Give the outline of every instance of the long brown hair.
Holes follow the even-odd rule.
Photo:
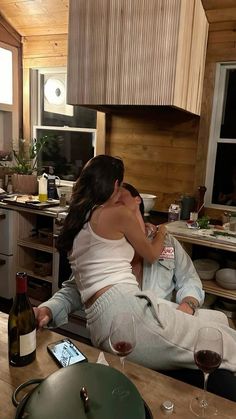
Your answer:
[[[84,167],[73,189],[72,197],[67,217],[65,219],[63,227],[57,240],[56,246],[59,251],[65,251],[67,252],[71,250],[75,236],[77,235],[84,225],[90,219],[93,209],[107,201],[113,193],[116,179],[120,185],[122,183],[124,174],[124,165],[121,159],[106,155],[100,155],[91,159]]]

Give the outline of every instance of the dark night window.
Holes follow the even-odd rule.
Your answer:
[[[217,67],[213,105],[211,126],[208,153],[206,184],[207,188],[206,199],[206,205],[220,205],[232,207],[236,206],[236,64],[229,64],[219,63]]]

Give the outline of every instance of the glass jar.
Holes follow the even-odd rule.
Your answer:
[[[229,230],[235,232],[236,232],[236,212],[230,214],[229,226]]]
[[[181,208],[180,205],[176,204],[171,204],[168,211],[168,222],[170,222],[179,221],[180,219]]]

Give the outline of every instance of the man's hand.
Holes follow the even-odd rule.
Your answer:
[[[195,314],[193,313],[193,309],[185,302],[181,302],[177,308],[177,310],[179,310],[191,315]]]
[[[197,299],[193,297],[189,296],[190,297],[185,297],[181,302],[177,308],[177,310],[179,310],[191,315],[194,315],[196,310],[199,306],[199,303]]]
[[[47,307],[35,307],[33,308],[35,316],[37,322],[38,328],[42,328],[46,326],[52,319],[52,314],[51,310]]]

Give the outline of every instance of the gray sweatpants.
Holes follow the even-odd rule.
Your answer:
[[[135,285],[120,284],[113,286],[98,298],[92,306],[86,310],[87,324],[90,331],[91,338],[93,345],[109,352],[111,352],[108,339],[112,319],[115,314],[121,312],[131,312],[135,318],[137,331],[136,336],[136,345],[133,352],[129,355],[129,359],[150,368],[158,370],[162,369],[189,368],[196,368],[193,355],[194,345],[198,329],[202,327],[209,326],[217,327],[223,333],[224,345],[223,361],[220,367],[236,372],[236,331],[228,326],[228,321],[226,316],[222,313],[218,311],[200,309],[194,317],[175,309],[177,304],[158,298],[154,291],[142,291]]]

